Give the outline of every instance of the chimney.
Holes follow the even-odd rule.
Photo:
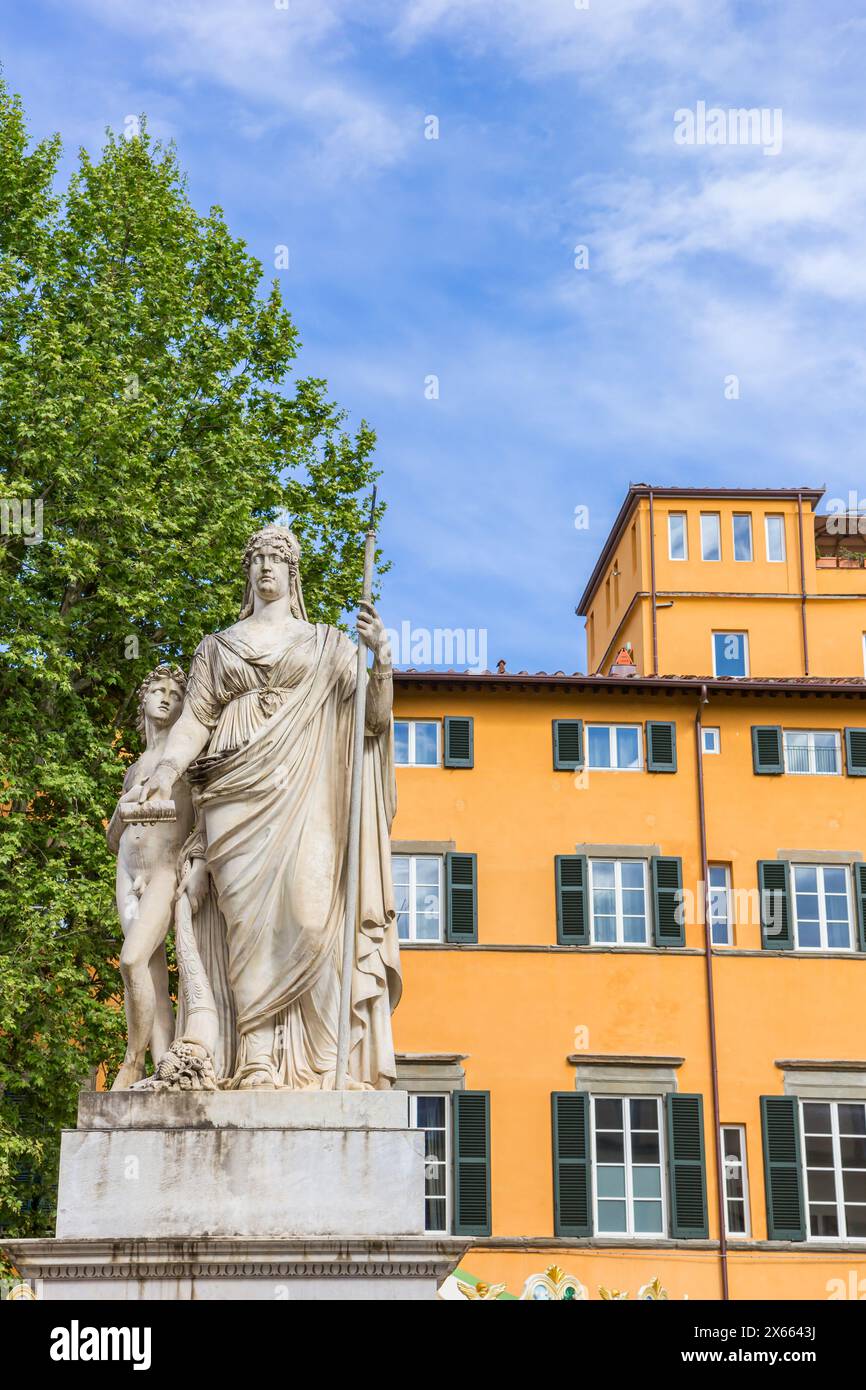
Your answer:
[[[629,677],[637,674],[637,669],[634,662],[632,645],[629,641],[619,651],[609,671],[609,677]]]

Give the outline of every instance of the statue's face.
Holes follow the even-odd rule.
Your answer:
[[[275,552],[263,549],[254,554],[250,564],[249,575],[252,586],[256,594],[265,602],[272,602],[289,594],[290,574],[288,562]]]
[[[166,677],[151,685],[145,697],[144,706],[146,716],[159,726],[172,725],[180,715],[183,702],[183,694],[177,682],[170,677]]]

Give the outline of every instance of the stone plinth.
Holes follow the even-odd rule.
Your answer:
[[[402,1237],[386,1242],[357,1240],[323,1241],[202,1239],[185,1241],[24,1240],[5,1243],[21,1275],[31,1282],[38,1298],[45,1301],[109,1300],[128,1301],[218,1301],[222,1300],[311,1301],[419,1301],[435,1299],[438,1290],[464,1254],[468,1241],[443,1237]]]
[[[409,1126],[406,1092],[243,1092],[81,1093],[77,1130],[62,1133],[56,1240],[14,1241],[6,1245],[25,1277],[41,1280],[42,1297],[158,1299],[215,1298],[429,1298],[460,1258],[467,1242],[427,1238],[424,1232],[424,1136]]]

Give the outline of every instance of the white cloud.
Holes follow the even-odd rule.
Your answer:
[[[674,264],[682,267],[708,255],[718,258],[714,267],[703,262],[698,270],[705,279],[724,262],[741,261],[765,271],[777,289],[789,293],[821,293],[831,298],[862,299],[866,294],[866,273],[862,253],[866,227],[866,184],[862,172],[866,158],[866,137],[854,130],[791,126],[786,132],[785,159],[765,160],[758,149],[692,147],[677,160],[657,161],[654,174],[617,179],[583,180],[575,191],[582,206],[594,208],[588,232],[600,268],[621,284],[652,278]]]
[[[414,0],[401,7],[393,36],[407,47],[431,38],[450,37],[477,49],[505,51],[530,71],[572,71],[595,76],[612,64],[634,61],[667,69],[684,68],[694,75],[719,68],[743,44],[732,23],[729,0],[589,0],[587,8],[579,8],[574,0]]]
[[[145,46],[150,71],[184,85],[190,95],[204,82],[215,82],[236,98],[241,108],[224,112],[251,139],[283,125],[289,119],[302,123],[309,141],[300,148],[307,154],[307,170],[326,177],[357,175],[394,164],[417,135],[418,115],[404,106],[393,110],[357,69],[348,32],[353,8],[343,0],[290,0],[285,10],[259,0],[152,0],[145,4],[100,0],[84,0],[85,6],[108,28],[120,29]]]

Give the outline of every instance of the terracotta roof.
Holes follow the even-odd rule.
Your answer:
[[[743,694],[780,693],[851,695],[866,695],[866,677],[749,677],[664,674],[657,676],[630,675],[617,677],[562,672],[510,672],[501,675],[496,673],[408,668],[394,671],[395,684],[406,686],[415,685],[424,686],[449,685],[499,688],[514,687],[558,687],[613,690],[624,694],[631,687],[641,694],[660,690],[688,692],[706,686],[708,690],[738,692]]]
[[[584,616],[612,553],[618,544],[634,509],[640,499],[652,495],[657,498],[697,498],[714,499],[795,500],[800,496],[815,508],[827,489],[806,487],[782,488],[678,487],[653,485],[645,483],[632,483],[598,558],[576,610],[577,616]]]

